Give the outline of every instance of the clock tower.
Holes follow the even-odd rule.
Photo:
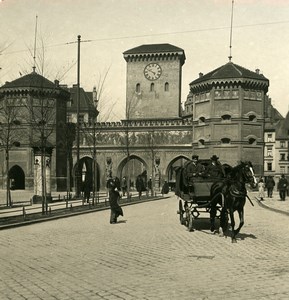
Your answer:
[[[128,50],[123,53],[125,59],[127,63],[126,109],[126,119],[156,119],[179,118],[181,115],[181,91],[182,67],[185,61],[185,55],[184,50],[170,44],[147,44]]]

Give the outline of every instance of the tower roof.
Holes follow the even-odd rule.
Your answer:
[[[259,74],[259,72],[258,71],[254,72],[247,69],[231,62],[229,62],[224,65],[206,74],[201,76],[197,79],[193,81],[190,83],[191,85],[199,83],[210,80],[231,79],[242,78],[253,79],[258,80],[269,81],[263,74]]]
[[[150,53],[169,52],[184,52],[184,50],[171,44],[166,43],[164,44],[145,44],[128,50],[123,53],[124,55],[127,54],[133,54]]]
[[[159,56],[178,55],[180,58],[181,63],[184,64],[185,59],[186,59],[184,50],[180,48],[170,44],[166,43],[162,44],[145,44],[128,50],[124,52],[123,53],[125,59],[127,60],[131,57],[139,56],[152,57]]]
[[[3,88],[54,88],[56,87],[55,83],[51,82],[51,81],[35,72],[31,73],[23,76],[15,80],[10,82],[6,82],[2,87]]]
[[[0,89],[0,93],[8,93],[21,92],[28,93],[38,91],[44,92],[49,94],[53,93],[54,94],[61,94],[63,97],[68,98],[70,94],[59,86],[59,81],[56,79],[54,83],[43,76],[33,71],[32,73],[22,76],[10,82],[6,82]]]

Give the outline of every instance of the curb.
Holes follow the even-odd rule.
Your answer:
[[[283,211],[282,210],[270,207],[264,204],[256,197],[255,198],[255,199],[260,207],[261,207],[274,212],[288,216],[289,216],[289,212]]]
[[[111,207],[107,206],[106,207],[90,208],[92,209],[82,211],[74,212],[62,215],[58,215],[45,218],[38,219],[19,222],[17,223],[13,223],[5,225],[0,225],[0,230],[10,229],[13,228],[30,225],[55,220],[81,215],[110,209],[110,208]],[[169,198],[169,196],[164,196],[162,197],[153,198],[149,199],[146,199],[135,201],[120,204],[121,207],[126,206],[143,203],[153,201],[161,200]]]

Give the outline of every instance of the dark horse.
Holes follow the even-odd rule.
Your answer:
[[[221,205],[220,225],[224,235],[227,231],[228,225],[228,212],[230,216],[231,225],[232,229],[232,242],[236,242],[236,235],[238,234],[244,223],[244,206],[246,202],[247,192],[245,184],[250,183],[252,187],[255,187],[257,183],[256,178],[254,174],[253,167],[251,162],[241,162],[240,164],[227,170],[226,178],[222,180],[214,182],[211,188],[211,208],[210,212],[211,230],[212,232],[215,231],[215,227],[216,207],[217,204]],[[239,227],[235,230],[235,225],[234,212],[237,211],[239,216]]]

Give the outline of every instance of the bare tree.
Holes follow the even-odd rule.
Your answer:
[[[9,166],[9,154],[12,147],[20,147],[20,140],[22,135],[20,117],[19,112],[20,114],[19,105],[19,99],[3,98],[5,99],[1,99],[0,106],[0,144],[4,150],[5,154],[5,158],[6,166],[5,165],[6,173],[6,204],[9,208],[12,206],[10,189]]]
[[[39,89],[37,97],[32,98],[26,105],[28,113],[28,122],[31,128],[31,144],[40,151],[41,155],[41,160],[40,164],[41,172],[41,176],[42,196],[41,194],[42,202],[42,213],[46,214],[48,210],[48,206],[46,186],[46,163],[51,163],[45,161],[46,149],[52,147],[53,143],[49,142],[49,139],[53,133],[55,129],[56,121],[56,106],[55,99],[48,97],[43,93],[42,89]]]

